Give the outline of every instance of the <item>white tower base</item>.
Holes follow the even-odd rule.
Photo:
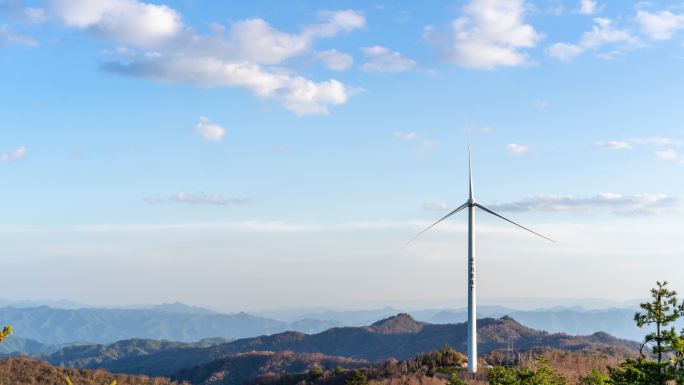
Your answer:
[[[474,246],[475,248],[474,231],[474,215],[475,207],[474,202],[471,197],[468,203],[469,222],[468,231],[468,263],[469,267],[468,272],[468,371],[472,373],[477,373],[477,333],[476,300],[476,282],[475,259]]]

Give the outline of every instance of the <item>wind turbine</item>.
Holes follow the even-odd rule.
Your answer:
[[[469,199],[463,204],[416,235],[405,244],[402,249],[426,232],[441,222],[464,209],[468,208],[468,353],[468,372],[477,373],[477,356],[476,305],[476,289],[475,250],[475,208],[478,208],[488,213],[506,221],[518,227],[547,240],[552,242],[556,242],[511,220],[504,217],[490,209],[475,201],[473,189],[472,167],[470,145],[468,141],[469,194]]]

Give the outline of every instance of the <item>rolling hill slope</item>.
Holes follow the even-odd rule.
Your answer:
[[[65,385],[65,377],[69,377],[74,384],[79,385],[105,385],[110,384],[115,379],[118,385],[180,385],[180,384],[165,378],[151,378],[144,376],[132,376],[121,374],[113,374],[105,372],[101,370],[93,371],[89,370],[61,369],[40,361],[24,357],[10,358],[0,359],[0,385]]]

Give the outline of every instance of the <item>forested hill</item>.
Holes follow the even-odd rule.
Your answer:
[[[440,348],[446,344],[462,352],[466,351],[467,323],[436,325],[416,321],[407,314],[401,314],[364,327],[353,327],[333,328],[317,334],[307,334],[295,332],[287,332],[253,338],[241,339],[233,342],[207,347],[175,348],[162,350],[141,356],[121,356],[115,359],[104,359],[93,365],[82,365],[89,360],[88,353],[75,347],[65,349],[47,358],[54,365],[72,366],[101,367],[114,372],[129,373],[142,373],[150,375],[167,375],[177,370],[207,363],[233,354],[255,351],[291,351],[301,353],[319,353],[373,361],[391,358],[408,359],[419,353]],[[553,334],[525,327],[508,316],[498,319],[482,319],[478,321],[479,351],[484,354],[513,345],[515,349],[522,350],[537,348],[554,348],[566,350],[577,350],[600,351],[611,353],[620,352],[634,352],[640,346],[636,342],[618,339],[604,333],[598,333],[587,336],[571,336],[560,333]]]

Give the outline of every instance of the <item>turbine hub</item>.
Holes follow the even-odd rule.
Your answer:
[[[473,198],[469,198],[469,200],[467,202],[469,207],[470,207],[474,206],[476,202],[475,201]]]

